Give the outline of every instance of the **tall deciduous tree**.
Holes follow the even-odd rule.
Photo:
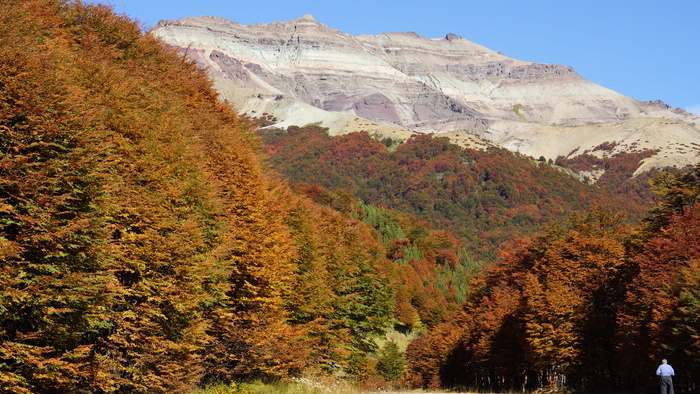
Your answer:
[[[288,213],[285,219],[293,234],[295,244],[299,251],[296,261],[296,269],[292,292],[287,300],[287,309],[291,312],[290,320],[293,324],[307,327],[307,339],[313,344],[313,355],[315,360],[345,361],[354,352],[364,353],[373,348],[370,338],[379,334],[388,326],[393,308],[393,295],[388,283],[388,262],[385,256],[385,251],[372,237],[368,226],[346,213],[342,213],[325,206],[320,206],[298,196],[286,195],[284,200],[288,202]]]
[[[612,333],[616,332],[615,316],[622,299],[620,288],[620,275],[625,262],[626,251],[622,243],[624,232],[620,225],[620,218],[613,218],[596,208],[583,218],[574,217],[568,231],[562,237],[545,241],[542,256],[536,260],[527,275],[525,324],[528,348],[534,365],[550,374],[549,380],[557,380],[561,384],[565,375],[583,380],[599,381],[606,378],[593,370],[597,365],[601,374],[609,370],[609,351],[614,345]]]
[[[199,382],[205,371],[213,377],[223,369],[226,376],[253,371],[274,374],[292,368],[298,363],[295,341],[300,336],[287,322],[282,298],[288,294],[294,247],[279,206],[275,203],[273,186],[264,179],[249,124],[219,102],[205,73],[140,30],[138,24],[104,6],[57,0],[6,1],[0,4],[0,258],[0,380],[4,390],[19,392],[181,392]]]
[[[615,314],[622,299],[620,279],[626,256],[622,242],[624,233],[620,217],[611,217],[598,207],[583,217],[573,216],[568,227],[556,227],[504,256],[504,260],[475,282],[464,311],[455,325],[443,326],[442,330],[459,327],[460,337],[448,356],[438,355],[440,362],[431,370],[439,376],[422,376],[423,383],[438,379],[443,382],[492,388],[496,390],[522,389],[548,384],[563,385],[568,378],[591,387],[606,377],[591,371],[595,363],[601,371],[610,371],[601,365],[612,365],[611,361],[600,360],[614,346]],[[425,362],[416,358],[420,346],[426,346],[434,342],[427,339],[408,349],[409,368],[423,368]]]
[[[687,366],[696,365],[686,352],[694,346],[693,334],[698,328],[692,312],[696,307],[694,295],[696,291],[697,261],[700,256],[700,203],[683,208],[684,213],[673,215],[667,219],[669,223],[643,244],[641,252],[634,259],[638,273],[628,287],[626,301],[619,318],[621,327],[619,348],[626,361],[624,372],[632,379],[639,379],[640,366],[652,369],[660,358],[665,356],[687,361]],[[690,372],[690,367],[684,373]]]
[[[377,370],[382,377],[391,382],[395,381],[402,377],[405,372],[406,361],[403,354],[399,349],[397,343],[389,340],[381,350],[377,358]]]

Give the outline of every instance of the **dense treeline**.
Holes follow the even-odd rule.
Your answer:
[[[357,241],[357,246],[365,248],[369,246],[373,247],[383,254],[378,260],[384,259],[388,263],[384,265],[393,295],[393,319],[397,326],[406,332],[417,331],[423,332],[444,321],[452,318],[458,312],[465,301],[470,281],[481,267],[480,263],[473,260],[464,248],[464,243],[448,231],[434,229],[431,225],[412,216],[393,210],[368,205],[343,190],[333,192],[316,185],[297,184],[297,188],[299,192],[315,202],[335,209],[361,221],[370,228],[369,238]],[[318,220],[306,214],[298,217],[313,221]],[[298,234],[306,234],[301,230]],[[365,311],[373,314],[377,312]]]
[[[653,169],[634,176],[641,161],[656,154],[656,152],[648,149],[636,152],[617,153],[610,155],[609,151],[614,148],[617,144],[604,143],[592,150],[593,154],[599,151],[605,152],[599,157],[587,152],[570,158],[558,157],[555,162],[558,165],[574,171],[578,173],[599,171],[603,173],[596,182],[597,186],[642,203],[649,203],[653,197],[653,192],[648,186],[650,182],[659,171]],[[584,183],[591,180],[584,177]]]
[[[452,318],[466,300],[469,282],[481,267],[480,263],[474,261],[465,249],[463,242],[447,231],[433,229],[428,223],[417,220],[413,217],[394,211],[359,203],[362,220],[378,231],[375,237],[385,246],[387,258],[392,262],[390,273],[391,288],[395,290],[395,320],[407,330],[416,330],[423,331]]]
[[[320,126],[292,127],[286,130],[268,129],[260,131],[265,143],[263,150],[270,156],[270,165],[286,177],[296,182],[314,182],[331,189],[343,188],[370,204],[394,209],[414,215],[440,228],[448,230],[466,241],[466,246],[472,255],[480,259],[494,260],[503,243],[527,236],[553,223],[566,221],[571,212],[584,212],[598,204],[612,211],[628,213],[627,220],[640,219],[652,195],[644,191],[647,185],[639,185],[639,179],[631,180],[632,172],[628,164],[638,157],[622,156],[606,163],[610,174],[619,174],[614,181],[602,186],[584,184],[550,165],[501,149],[483,151],[461,148],[449,142],[447,138],[417,135],[397,146],[391,141],[378,141],[365,132],[331,137]],[[627,185],[615,191],[608,184]]]
[[[461,315],[456,321],[443,324],[411,344],[407,354],[410,370],[407,379],[417,386],[461,386],[489,388],[493,390],[525,390],[548,386],[567,386],[585,392],[638,393],[656,389],[658,382],[653,373],[662,358],[668,358],[676,368],[675,387],[683,392],[698,392],[698,358],[700,245],[700,166],[687,173],[663,174],[656,179],[657,205],[639,226],[631,227],[597,207],[584,216],[574,216],[566,226],[555,226],[505,255],[503,261],[486,272],[475,282]]]
[[[0,392],[182,392],[209,382],[225,382],[253,376],[291,376],[328,359],[340,362],[363,357],[376,348],[371,339],[390,325],[395,308],[390,262],[385,247],[374,239],[372,227],[352,216],[350,199],[339,211],[294,193],[284,182],[264,174],[251,124],[218,100],[204,71],[141,32],[137,23],[105,6],[58,0],[10,0],[0,3]]]

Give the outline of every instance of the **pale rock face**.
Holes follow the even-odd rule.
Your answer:
[[[210,17],[183,18],[176,21],[162,21],[151,31],[166,43],[181,48],[210,72],[221,95],[243,113],[256,114],[269,113],[278,117],[281,127],[320,122],[334,134],[365,130],[385,136],[404,138],[415,132],[444,133],[459,144],[477,147],[498,145],[536,157],[554,158],[560,155],[579,154],[604,142],[617,142],[616,151],[630,151],[645,148],[660,150],[660,154],[643,162],[640,170],[657,166],[693,164],[699,162],[700,142],[700,118],[657,102],[643,103],[585,80],[570,67],[526,62],[513,59],[452,34],[440,39],[427,39],[412,33],[391,33],[372,36],[353,36],[328,27],[307,15],[297,20],[245,26],[222,18]]]

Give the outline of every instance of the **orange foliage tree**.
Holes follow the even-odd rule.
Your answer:
[[[45,58],[35,72],[20,74],[30,83],[58,74],[62,80],[43,84],[48,92],[35,90],[37,104],[52,98],[61,106],[53,108],[30,107],[15,112],[30,117],[43,113],[44,118],[27,122],[21,127],[12,119],[8,130],[28,133],[50,149],[35,152],[34,168],[44,174],[10,172],[15,182],[36,179],[32,196],[7,189],[7,208],[14,217],[30,217],[21,211],[42,201],[35,220],[10,223],[6,234],[11,237],[15,226],[21,235],[22,257],[29,267],[43,264],[41,280],[29,287],[37,300],[34,312],[48,317],[43,327],[13,330],[5,344],[8,356],[26,366],[35,361],[37,368],[22,368],[24,385],[37,388],[74,387],[87,384],[102,390],[157,391],[180,391],[199,379],[203,371],[201,350],[210,341],[205,312],[224,284],[216,269],[231,270],[233,266],[218,263],[219,245],[223,237],[220,194],[212,187],[215,178],[207,174],[206,160],[194,126],[199,116],[218,118],[222,124],[233,117],[215,109],[215,98],[203,73],[162,48],[156,40],[142,36],[136,24],[111,12],[107,7],[58,2],[26,2],[18,9],[39,25],[54,21],[53,41],[45,41],[42,30],[36,30],[44,43],[36,49],[60,57],[52,68]],[[39,247],[30,243],[47,236],[60,237]],[[71,340],[46,335],[54,329],[71,336]],[[19,349],[38,349],[40,356],[26,357]],[[28,285],[22,281],[9,288],[16,291]],[[21,149],[8,164],[22,159]],[[27,139],[14,135],[11,144]],[[50,294],[53,288],[66,296]],[[40,365],[54,365],[46,372]],[[63,305],[60,299],[70,300],[71,305]],[[22,201],[11,197],[24,194]]]
[[[505,255],[502,263],[495,266],[482,278],[475,281],[464,311],[455,324],[445,328],[460,331],[459,339],[447,356],[439,355],[441,363],[430,368],[434,376],[423,374],[421,381],[425,384],[437,379],[450,385],[489,387],[494,390],[523,389],[549,384],[562,386],[567,381],[592,387],[603,379],[591,370],[590,362],[607,363],[598,358],[614,346],[615,312],[622,296],[619,284],[625,261],[625,249],[622,243],[624,233],[619,217],[611,217],[598,208],[583,217],[573,217],[567,228],[555,227],[516,250]],[[409,367],[424,370],[420,343],[431,344],[436,340],[427,339],[412,346],[408,354]]]
[[[697,291],[698,260],[700,256],[700,204],[695,204],[684,209],[684,213],[671,216],[668,220],[668,225],[644,243],[641,252],[634,257],[637,273],[628,287],[626,301],[619,317],[621,327],[619,342],[621,364],[626,377],[631,380],[639,380],[640,368],[652,368],[658,363],[660,358],[666,357],[684,365],[679,377],[689,383],[694,381],[694,366],[698,365],[693,349],[697,349],[697,332],[700,328],[695,312],[698,306]]]
[[[698,334],[698,258],[700,254],[700,214],[698,172],[697,167],[686,173],[662,174],[655,183],[658,201],[640,227],[631,230],[622,225],[619,217],[612,217],[598,208],[583,217],[574,216],[566,228],[555,227],[505,255],[502,263],[493,267],[474,283],[462,315],[456,322],[413,344],[408,352],[409,366],[422,374],[417,383],[425,385],[437,380],[450,385],[467,385],[497,389],[525,390],[550,384],[565,385],[588,391],[608,389],[639,391],[653,383],[653,370],[662,357],[673,359],[678,366],[677,387],[689,391],[697,390],[696,377]],[[444,329],[462,332],[448,355],[428,350],[444,334]]]
[[[78,392],[82,391],[183,392],[202,381],[256,373],[279,375],[301,367],[307,347],[298,345],[301,331],[289,324],[283,299],[290,294],[296,249],[284,219],[286,212],[274,198],[276,185],[265,180],[249,124],[218,101],[205,72],[141,32],[137,23],[112,12],[107,6],[57,0],[11,1],[0,3],[0,174],[0,383],[5,392]]]
[[[299,252],[295,259],[294,277],[289,296],[286,300],[286,308],[289,312],[291,325],[303,327],[306,331],[305,338],[307,344],[312,347],[310,360],[314,362],[325,361],[346,362],[352,354],[362,355],[375,348],[371,338],[383,332],[388,325],[393,309],[393,295],[388,282],[388,262],[385,256],[385,251],[370,234],[370,228],[350,215],[349,209],[344,213],[327,206],[322,206],[300,196],[288,192],[276,194],[286,202],[287,212],[284,220],[291,230],[294,243]],[[317,188],[311,188],[312,193],[317,196],[321,193]],[[334,197],[327,200],[330,205],[336,205]]]
[[[623,244],[625,230],[620,226],[620,217],[612,218],[597,208],[584,218],[574,217],[570,228],[564,235],[548,241],[541,255],[527,274],[525,311],[526,340],[532,363],[539,369],[546,371],[548,381],[563,384],[565,378],[594,382],[603,381],[608,378],[605,371],[596,372],[592,370],[594,366],[606,365],[610,361],[604,361],[614,345],[612,333],[616,332],[615,317],[622,298],[620,287],[626,260],[626,251]]]

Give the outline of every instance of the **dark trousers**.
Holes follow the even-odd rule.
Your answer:
[[[660,382],[661,394],[674,394],[674,391],[672,381],[672,377],[670,376],[662,376]]]

